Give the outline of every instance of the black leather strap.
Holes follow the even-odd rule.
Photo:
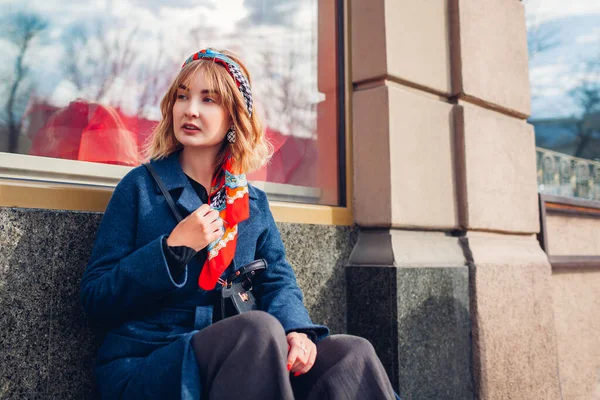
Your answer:
[[[148,170],[158,185],[168,204],[176,218],[178,222],[183,219],[180,213],[177,208],[175,203],[172,197],[164,185],[162,180],[154,168],[150,163],[146,163],[142,165],[148,169]]]
[[[254,276],[256,274],[267,268],[267,262],[263,259],[259,259],[245,265],[230,275],[227,282],[233,282],[242,278],[246,278],[246,275]]]

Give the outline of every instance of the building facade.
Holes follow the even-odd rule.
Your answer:
[[[200,46],[230,47],[249,59],[275,151],[272,164],[249,177],[269,194],[273,211],[314,321],[331,326],[333,332],[363,335],[373,343],[402,399],[600,399],[600,222],[599,172],[593,146],[579,146],[583,139],[596,143],[593,126],[554,146],[542,141],[554,129],[569,129],[582,121],[595,121],[593,107],[574,120],[561,116],[550,119],[537,111],[535,79],[530,74],[533,48],[546,48],[542,25],[529,23],[525,5],[520,0],[448,0],[416,2],[383,0],[315,1],[230,3],[244,12],[223,10],[209,1],[172,10],[133,2],[101,4],[115,18],[99,20],[95,31],[51,17],[41,21],[12,8],[14,25],[39,33],[40,42],[5,38],[15,62],[5,97],[7,102],[0,167],[0,332],[1,398],[93,396],[92,361],[100,337],[86,325],[77,301],[78,281],[87,261],[100,218],[116,182],[141,160],[138,152],[156,120],[161,78],[173,73],[173,65]],[[19,72],[19,62],[36,59],[29,51],[36,45],[71,62],[65,71],[53,70],[53,63],[35,71],[55,83],[33,92],[24,89],[37,82]],[[146,28],[155,36],[142,47],[149,63],[137,63],[141,56],[128,46]],[[184,11],[204,22],[185,28],[187,42],[174,46]],[[94,43],[107,50],[106,69],[93,67],[102,55],[85,50]],[[138,26],[121,25],[121,18],[134,10],[146,24]],[[59,33],[71,35],[61,50],[47,41]]]

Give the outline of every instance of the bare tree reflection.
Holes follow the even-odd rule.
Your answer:
[[[527,27],[527,35],[528,53],[530,61],[540,54],[555,48],[560,45],[560,32],[556,29],[548,29],[548,25],[543,25],[537,15],[533,14],[529,14],[526,21]]]
[[[14,74],[10,80],[8,94],[5,107],[5,115],[8,132],[8,152],[14,153],[18,151],[19,137],[22,127],[22,119],[18,112],[23,110],[27,99],[19,94],[25,91],[24,85],[29,71],[24,62],[24,58],[30,49],[33,41],[40,33],[46,29],[48,25],[46,21],[36,14],[31,13],[19,12],[5,18],[5,32],[7,39],[17,47],[17,54],[14,64]]]
[[[574,124],[574,134],[576,135],[577,145],[573,155],[577,157],[594,158],[600,158],[600,55],[596,59],[590,60],[583,64],[583,72],[577,86],[568,92],[570,96],[580,109],[580,113]]]
[[[316,80],[313,80],[316,70],[309,75],[301,70],[303,63],[307,63],[312,54],[307,50],[303,53],[298,49],[309,49],[313,47],[309,46],[291,46],[284,52],[267,48],[259,53],[259,62],[260,80],[263,85],[263,97],[268,100],[264,108],[267,121],[275,123],[278,128],[287,133],[296,136],[310,137],[316,131],[316,100],[311,98],[311,94],[317,94]]]
[[[147,57],[147,61],[142,64],[137,72],[136,80],[140,83],[141,89],[138,96],[137,109],[136,115],[140,117],[144,115],[145,109],[149,106],[154,106],[159,104],[162,96],[168,88],[171,78],[168,72],[172,69],[169,62],[166,62],[163,57],[165,45],[162,39],[156,52],[154,52]]]
[[[64,41],[68,56],[65,61],[67,77],[73,83],[80,93],[85,93],[85,97],[90,100],[100,102],[111,89],[118,78],[122,77],[130,69],[135,58],[134,48],[136,35],[138,30],[137,26],[130,29],[120,28],[118,24],[110,26],[115,30],[111,33],[109,28],[103,21],[96,21],[92,26],[86,25],[74,26],[67,34]]]
[[[170,73],[173,69],[169,59],[164,57],[166,46],[163,39],[158,39],[159,45],[149,52],[139,47],[139,43],[147,43],[148,37],[142,37],[138,26],[129,27],[125,24],[121,26],[119,21],[114,22],[108,27],[105,22],[98,21],[91,26],[73,26],[65,36],[64,44],[69,56],[66,61],[66,78],[73,83],[82,97],[90,101],[117,106],[121,106],[124,93],[118,94],[114,92],[117,82],[136,83],[132,93],[128,93],[128,98],[136,98],[131,113],[141,117],[148,107],[157,105],[171,78]]]

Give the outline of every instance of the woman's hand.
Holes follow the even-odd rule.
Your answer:
[[[219,216],[219,212],[210,208],[207,204],[203,205],[177,224],[167,239],[167,246],[186,246],[199,251],[218,238],[222,235],[223,227],[223,221]]]
[[[292,332],[287,335],[287,339],[289,347],[287,366],[288,371],[293,372],[295,377],[306,373],[311,369],[315,362],[317,354],[317,349],[315,344],[304,333]]]

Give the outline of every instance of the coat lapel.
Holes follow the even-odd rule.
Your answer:
[[[167,157],[159,160],[152,160],[151,162],[158,174],[162,179],[167,189],[171,194],[181,188],[181,193],[176,201],[176,205],[181,209],[186,211],[186,215],[190,214],[203,204],[199,197],[194,190],[186,175],[182,170],[179,161],[180,150],[173,153]],[[156,193],[161,193],[159,187],[155,184]]]
[[[181,194],[176,202],[177,206],[187,211],[187,215],[193,212],[203,204],[201,200],[194,190],[190,182],[188,180],[185,185]]]

